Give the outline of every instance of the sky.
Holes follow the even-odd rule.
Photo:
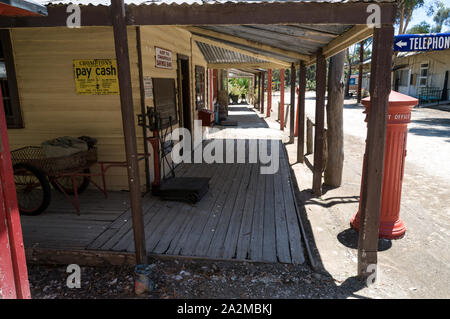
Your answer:
[[[422,7],[418,9],[414,10],[413,17],[408,26],[408,28],[410,28],[415,25],[419,24],[423,21],[425,21],[431,25],[432,26],[434,26],[433,16],[427,16],[427,9],[429,5],[433,3],[433,1],[427,0],[425,0],[425,5]],[[444,25],[442,31],[442,33],[446,32],[450,32],[450,28]],[[450,5],[450,0],[441,0],[444,4],[449,5]]]

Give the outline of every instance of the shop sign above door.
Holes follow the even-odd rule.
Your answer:
[[[155,47],[156,59],[156,67],[159,68],[172,69],[172,52],[158,47]]]

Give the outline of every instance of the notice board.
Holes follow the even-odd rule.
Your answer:
[[[73,68],[76,90],[76,94],[81,95],[115,95],[119,94],[118,72],[116,59],[91,59],[87,60],[73,60]]]
[[[168,50],[157,47],[155,47],[155,58],[156,60],[155,65],[157,68],[172,69],[172,52]]]

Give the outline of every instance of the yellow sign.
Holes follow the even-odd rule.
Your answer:
[[[119,94],[118,75],[117,63],[115,59],[93,59],[89,60],[74,60],[73,63],[74,76],[76,88],[76,93],[80,95],[112,95]]]

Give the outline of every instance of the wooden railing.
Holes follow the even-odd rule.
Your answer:
[[[308,117],[306,119],[306,154],[304,155],[309,155],[314,153],[313,144],[314,146],[314,139],[313,128],[315,125],[313,121]],[[322,172],[325,170],[327,162],[328,154],[327,133],[327,128],[324,128],[324,132],[323,136],[324,140],[323,147],[323,161]]]

